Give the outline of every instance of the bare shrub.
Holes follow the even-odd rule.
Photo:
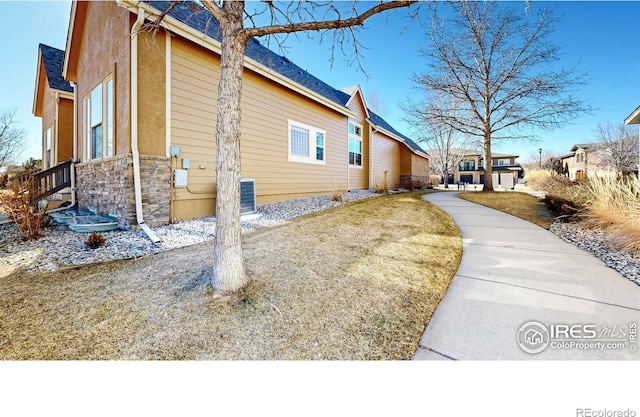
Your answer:
[[[373,188],[373,191],[378,194],[382,194],[387,195],[389,194],[389,188],[388,184],[387,173],[389,171],[384,171],[383,176],[383,181],[381,186],[376,183]]]
[[[404,188],[410,191],[422,189],[426,188],[425,183],[421,181],[417,180],[409,180],[404,183]]]
[[[332,191],[330,198],[331,201],[336,201],[342,203],[346,202],[346,200],[343,194],[344,193],[342,193],[338,191]]]
[[[17,179],[9,182],[10,192],[0,194],[0,203],[7,214],[10,221],[14,222],[16,228],[22,239],[26,241],[40,238],[44,235],[42,229],[45,223],[46,208],[32,207],[31,202],[31,196],[37,193],[34,177],[30,175],[28,175],[19,180]]]
[[[96,249],[99,247],[104,246],[107,240],[104,236],[99,233],[95,232],[92,232],[84,243],[90,248],[92,249]]]

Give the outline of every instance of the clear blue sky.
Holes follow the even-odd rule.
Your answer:
[[[580,117],[573,123],[555,131],[539,131],[539,143],[508,142],[496,145],[494,151],[520,154],[522,160],[541,148],[559,153],[566,153],[574,143],[594,141],[593,130],[598,122],[620,122],[640,104],[640,84],[636,80],[640,74],[640,56],[635,49],[636,40],[640,38],[640,2],[560,2],[555,4],[564,15],[554,35],[554,41],[563,48],[564,55],[562,65],[566,67],[578,64],[579,70],[589,72],[590,82],[582,88],[581,97],[595,107],[594,115]],[[414,73],[424,71],[426,63],[417,53],[425,43],[424,31],[415,21],[406,26],[405,11],[393,11],[385,15],[376,16],[367,22],[367,29],[361,31],[359,39],[364,46],[362,63],[368,78],[354,65],[348,66],[343,56],[338,55],[332,66],[329,60],[328,44],[318,45],[316,40],[309,40],[305,34],[289,38],[287,56],[298,65],[337,88],[360,84],[366,96],[375,92],[383,99],[386,109],[382,116],[402,133],[410,134],[410,130],[398,105],[408,97],[417,97],[411,78]],[[29,131],[28,140],[29,146],[22,158],[40,157],[40,120],[31,114],[37,58],[37,46],[40,42],[63,49],[66,41],[70,3],[58,1],[31,2],[0,1],[0,14],[3,18],[0,35],[0,110],[11,107],[17,108],[19,122]],[[533,5],[551,4],[533,1]]]

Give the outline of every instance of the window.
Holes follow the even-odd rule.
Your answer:
[[[506,166],[511,165],[511,163],[510,159],[498,159],[497,161],[497,165],[500,166]]]
[[[349,122],[348,129],[348,141],[349,161],[349,165],[360,167],[362,167],[362,127]]]
[[[289,134],[289,156],[288,160],[294,162],[325,164],[325,138],[326,132],[317,128],[293,121],[288,120]]]
[[[44,169],[47,169],[51,167],[53,162],[51,158],[52,158],[51,152],[52,146],[52,129],[51,127],[46,130],[45,135],[45,147],[46,149],[44,159],[45,157],[44,164]]]
[[[114,137],[113,132],[114,128],[113,123],[113,79],[111,78],[106,81],[106,137],[106,157],[110,157],[114,155],[114,143],[113,139]]]
[[[316,132],[316,160],[320,161],[324,161],[324,158],[325,136],[324,132]]]
[[[113,78],[108,78],[92,90],[88,97],[84,99],[85,119],[85,132],[84,141],[85,155],[88,160],[99,159],[104,156],[108,157],[113,155],[114,151],[113,106]]]
[[[459,167],[460,169],[460,171],[471,171],[475,170],[475,161],[471,160],[467,161],[465,161],[461,162]]]

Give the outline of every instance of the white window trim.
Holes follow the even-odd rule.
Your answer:
[[[113,74],[110,74],[99,83],[95,85],[83,98],[84,123],[83,136],[83,153],[86,161],[100,160],[115,155],[115,125],[114,120],[108,120],[110,115],[115,118],[115,101],[113,95],[115,95],[115,87]],[[101,102],[101,106],[102,114],[100,123],[91,125],[91,108],[93,105],[91,98],[92,92],[100,86],[102,87]],[[102,149],[101,156],[96,158],[92,158],[92,142],[91,138],[92,128],[99,124],[102,124]],[[108,107],[107,85],[111,81],[112,91],[111,104],[113,109],[109,115]],[[108,151],[108,141],[111,141],[112,144],[111,155]],[[109,121],[113,130],[110,130],[108,125]]]
[[[364,163],[364,147],[363,130],[363,126],[359,124],[352,122],[348,122],[348,124],[352,125],[356,128],[360,128],[360,136],[354,135],[356,134],[351,134],[348,129],[347,153],[347,160],[349,157],[350,152],[349,147],[349,139],[353,138],[361,142],[361,165],[359,165],[348,163],[348,167],[351,169],[363,169]]]
[[[287,130],[288,140],[288,147],[287,151],[288,155],[288,162],[294,162],[321,165],[326,165],[327,155],[327,138],[326,131],[294,120],[288,119],[288,126]],[[310,155],[307,157],[291,154],[291,127],[293,126],[303,128],[309,130],[309,151]],[[316,160],[316,139],[317,133],[322,133],[324,136],[324,147],[323,160]]]

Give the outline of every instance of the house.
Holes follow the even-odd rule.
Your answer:
[[[43,169],[47,169],[61,162],[67,161],[73,157],[73,141],[74,99],[72,86],[62,77],[62,66],[64,59],[64,51],[46,45],[40,44],[38,50],[36,79],[34,95],[33,114],[42,118],[42,163]]]
[[[580,180],[589,177],[596,177],[616,175],[616,170],[607,163],[607,158],[602,154],[608,151],[599,143],[583,143],[573,145],[569,153],[559,157],[563,165],[565,173],[571,180]]]
[[[52,136],[52,149],[70,149],[75,163],[75,187],[79,206],[119,216],[121,228],[139,224],[156,225],[213,214],[215,207],[215,133],[218,79],[220,70],[220,39],[218,25],[208,12],[196,3],[180,3],[163,18],[161,29],[155,34],[139,31],[143,23],[157,18],[170,5],[167,1],[150,2],[120,1],[73,2],[66,46],[61,67],[62,77],[72,88],[73,126],[62,134]],[[410,180],[427,181],[429,156],[416,144],[368,109],[361,88],[357,86],[342,90],[335,89],[253,39],[246,48],[242,98],[241,177],[253,180],[257,204],[263,204],[300,197],[327,194],[333,191],[370,189],[386,180],[391,187]],[[64,123],[45,106],[46,91],[34,97],[34,114],[61,127]]]
[[[485,163],[483,153],[480,151],[463,149],[453,150],[460,154],[460,161],[456,166],[450,178],[453,183],[463,182],[467,184],[484,184]],[[514,181],[523,176],[523,170],[520,164],[516,163],[517,155],[510,154],[492,153],[492,170],[494,173],[503,174],[511,173],[514,177]],[[494,181],[494,186],[498,185],[498,181]]]

